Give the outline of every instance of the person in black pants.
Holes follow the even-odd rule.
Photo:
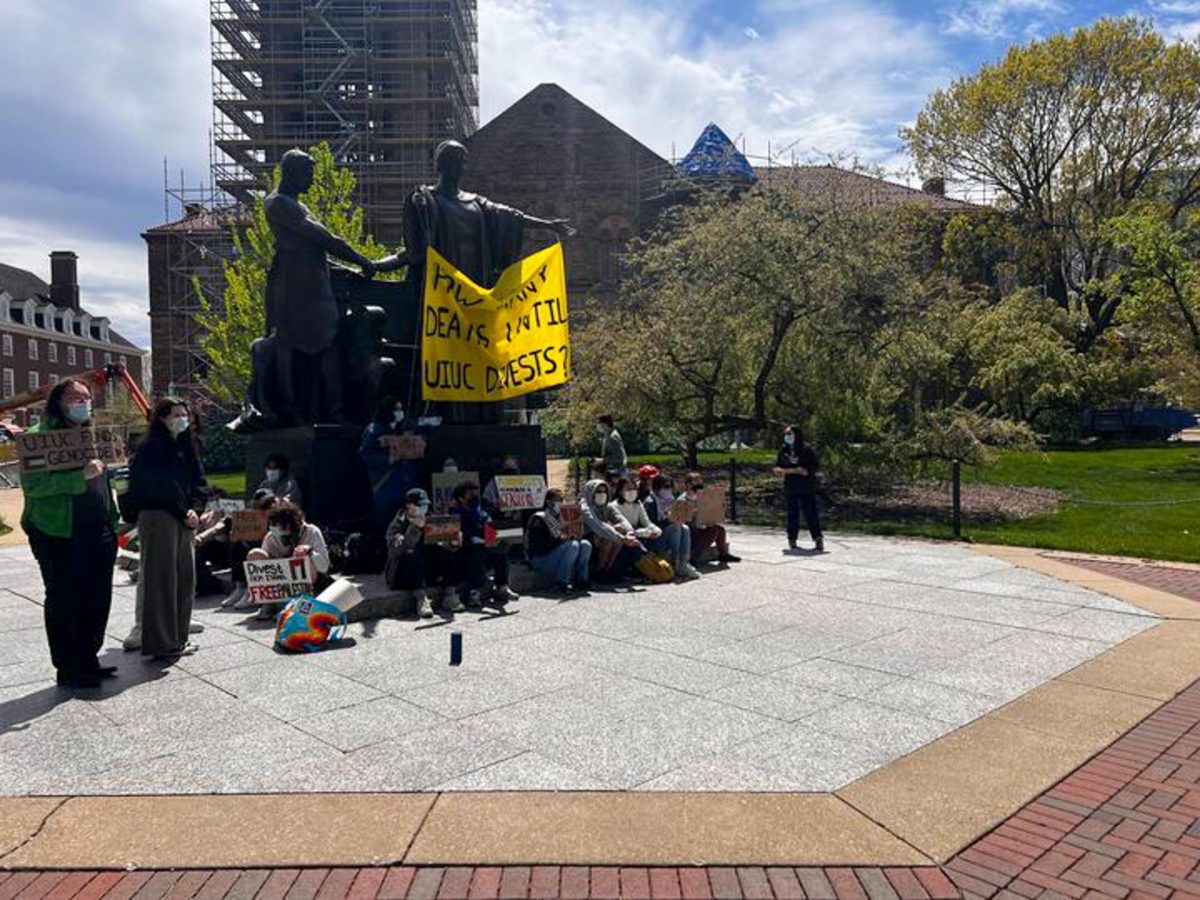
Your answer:
[[[787,534],[789,548],[796,549],[801,511],[817,552],[824,552],[824,546],[816,495],[817,480],[816,475],[820,463],[815,450],[804,441],[799,427],[789,425],[784,431],[774,470],[775,474],[784,478],[784,490],[787,507]]]
[[[95,458],[80,469],[23,474],[24,509],[21,521],[42,574],[45,590],[44,618],[51,657],[60,686],[84,689],[100,687],[101,679],[115,676],[117,667],[103,667],[98,662],[111,605],[114,566],[116,557],[116,504],[105,463]],[[85,427],[92,421],[91,391],[84,382],[68,378],[56,385],[49,395],[43,421],[30,430],[34,433]]]

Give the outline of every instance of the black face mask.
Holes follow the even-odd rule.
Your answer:
[[[693,490],[698,492],[704,489],[706,485],[702,484],[694,484],[692,487]]]

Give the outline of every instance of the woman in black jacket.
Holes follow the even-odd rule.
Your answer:
[[[142,611],[141,654],[162,659],[195,652],[187,640],[195,589],[194,535],[199,522],[198,510],[205,506],[207,489],[194,426],[186,402],[167,396],[156,404],[149,430],[130,467],[129,498],[136,516],[140,545],[140,568],[138,584],[138,604]]]
[[[775,474],[783,477],[787,511],[787,535],[789,547],[795,550],[799,533],[801,511],[817,552],[824,552],[824,543],[816,497],[818,460],[815,450],[804,441],[799,428],[795,426],[788,426],[784,431],[774,470]]]

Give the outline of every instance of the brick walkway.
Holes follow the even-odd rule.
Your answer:
[[[1169,593],[1195,601],[1200,601],[1200,569],[1187,568],[1150,563],[1126,562],[1044,554],[1046,557],[1078,567]]]
[[[418,900],[486,898],[773,898],[854,898],[876,900],[966,897],[1001,898],[1200,898],[1200,686],[1197,682],[1050,790],[940,868],[642,868],[541,866],[246,870],[167,872],[0,872],[0,900],[345,900]]]

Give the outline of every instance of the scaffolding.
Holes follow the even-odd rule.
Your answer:
[[[373,234],[383,242],[399,241],[404,198],[415,186],[432,178],[432,149],[440,140],[465,138],[477,131],[479,103],[476,0],[210,0],[214,145],[224,158],[213,162],[214,184],[242,203],[259,190],[285,151],[328,141],[339,163],[353,170]]]

